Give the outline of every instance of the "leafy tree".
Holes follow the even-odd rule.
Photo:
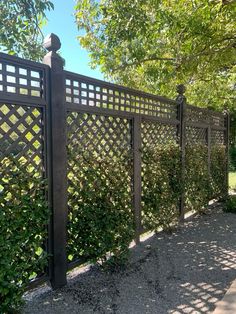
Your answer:
[[[171,1],[167,0],[78,0],[76,8],[76,17],[79,30],[84,30],[79,37],[81,45],[90,52],[92,67],[99,66],[108,78],[120,83],[154,93],[163,94],[174,98],[176,84],[183,83],[188,85],[187,94],[188,100],[197,105],[219,108],[226,106],[232,107],[235,99],[236,59],[236,30],[235,26],[236,14],[236,2],[228,0],[194,0],[190,1],[178,0]]]
[[[45,12],[54,8],[52,2],[47,0],[0,0],[0,50],[1,50],[10,54],[15,54],[33,60],[40,60],[43,55],[42,41],[43,35],[41,31],[42,26],[45,24],[46,18]]]

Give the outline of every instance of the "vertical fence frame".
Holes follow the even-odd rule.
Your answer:
[[[225,180],[226,198],[228,197],[229,191],[229,143],[230,145],[229,141],[230,123],[230,114],[227,112],[225,112],[225,128],[224,137],[224,141],[226,152],[226,168],[225,173],[226,177]]]
[[[181,157],[181,176],[180,181],[182,186],[181,187],[181,193],[179,203],[179,222],[183,224],[185,212],[184,206],[185,200],[184,182],[185,174],[185,161],[186,135],[186,104],[186,98],[184,95],[185,90],[185,86],[181,84],[176,87],[178,88],[177,89],[178,95],[176,99],[178,103],[178,117],[177,117],[179,121],[178,130],[179,142]]]
[[[211,171],[211,127],[210,124],[207,128],[206,135],[206,141],[208,152],[208,174],[210,177]]]

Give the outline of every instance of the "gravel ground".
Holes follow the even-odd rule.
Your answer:
[[[144,241],[138,246],[131,249],[131,255],[127,266],[123,269],[108,273],[95,266],[78,275],[78,270],[73,271],[67,287],[52,292],[49,288],[43,288],[26,296],[28,300],[23,313],[28,314],[61,314],[66,313],[75,314],[104,313],[125,314],[154,313],[159,314],[210,313],[214,310],[216,302],[221,299],[232,282],[236,277],[236,215],[222,213],[219,206],[215,206],[211,211],[205,215],[193,218],[177,230],[171,234],[161,232]]]

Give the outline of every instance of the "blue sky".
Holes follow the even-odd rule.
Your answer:
[[[73,14],[74,10],[75,0],[51,0],[54,4],[54,10],[47,13],[48,20],[47,25],[43,28],[43,32],[45,36],[50,33],[54,33],[59,36],[62,44],[60,51],[62,56],[66,62],[65,69],[70,71],[89,76],[100,79],[103,79],[103,76],[98,69],[93,71],[89,66],[89,62],[90,60],[88,54],[85,50],[80,47],[79,42],[76,38],[79,34],[75,23]]]

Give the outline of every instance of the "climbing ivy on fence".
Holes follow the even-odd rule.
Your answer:
[[[46,228],[49,218],[49,213],[47,204],[45,200],[45,185],[39,173],[35,173],[21,161],[15,159],[13,155],[1,160],[0,165],[0,227],[1,225],[0,234],[0,313],[11,313],[18,309],[22,303],[21,297],[28,283],[36,277],[41,275],[44,271],[45,266],[47,262],[47,256],[44,249],[44,245],[47,234]]]
[[[181,175],[180,160],[180,149],[177,144],[161,144],[157,146],[150,146],[144,149],[142,153],[142,209],[143,207],[142,216],[142,223],[145,229],[152,230],[156,230],[160,227],[168,230],[177,220],[179,199],[182,187],[180,180]]]
[[[132,241],[134,234],[134,221],[132,213],[131,174],[132,165],[129,155],[118,157],[97,156],[81,151],[74,152],[69,150],[69,171],[68,178],[69,182],[68,193],[69,217],[68,230],[68,240],[67,247],[69,260],[85,260],[96,261],[99,259],[106,260],[108,255],[121,259],[126,256],[130,242]]]

